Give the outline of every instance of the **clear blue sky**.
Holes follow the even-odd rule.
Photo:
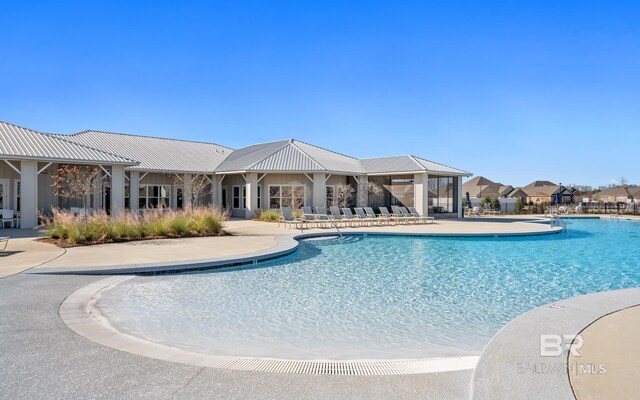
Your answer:
[[[114,1],[13,1],[2,4],[0,76],[0,119],[44,131],[63,133],[94,129],[210,141],[233,147],[291,137],[359,157],[412,153],[517,186],[538,178],[565,183],[603,185],[622,176],[640,185],[640,5],[636,2],[597,1],[465,2],[319,2],[232,1],[224,2],[132,2]]]

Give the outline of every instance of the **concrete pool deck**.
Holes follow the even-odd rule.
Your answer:
[[[298,230],[286,228],[276,223],[242,220],[231,220],[226,222],[225,230],[231,235],[216,237],[152,240],[76,247],[61,249],[51,245],[34,241],[35,235],[29,238],[12,239],[7,250],[13,252],[0,259],[8,262],[0,264],[0,277],[36,267],[29,272],[43,272],[98,271],[121,270],[121,272],[139,272],[146,268],[155,270],[174,269],[185,264],[201,265],[245,254],[266,254],[279,244],[278,238],[291,238],[302,233]],[[419,224],[363,227],[351,228],[340,228],[343,233],[350,234],[355,233],[437,235],[473,235],[484,236],[507,235],[530,235],[554,233],[546,223],[532,223],[527,221],[541,220],[534,218],[516,218],[499,217],[495,218],[469,218],[462,220],[439,220],[432,224]],[[335,230],[331,228],[304,229],[304,234],[336,234]]]
[[[124,265],[154,263],[159,261],[158,249],[166,246],[165,258],[169,253],[187,260],[209,258],[212,252],[221,256],[239,256],[249,251],[262,251],[274,248],[280,235],[291,236],[295,231],[272,224],[241,220],[228,222],[228,229],[234,236],[212,238],[178,239],[95,246],[62,250],[47,244],[28,258],[15,258],[17,254],[29,255],[28,238],[12,240],[12,251],[23,251],[0,259],[0,272],[33,268],[26,273],[18,273],[0,280],[0,298],[4,299],[0,311],[0,365],[4,366],[0,379],[0,393],[8,398],[193,398],[198,397],[221,398],[364,398],[368,399],[405,398],[461,399],[470,397],[472,370],[412,375],[366,376],[307,375],[228,370],[195,366],[157,360],[120,351],[97,344],[73,332],[62,321],[58,313],[60,305],[71,293],[105,278],[85,275],[56,275],[49,272],[90,267],[101,268],[115,265],[112,258],[115,249],[119,254],[117,260],[126,260]],[[349,232],[380,231],[395,233],[407,229],[408,233],[456,233],[495,234],[524,232],[531,228],[540,232],[549,230],[548,224],[528,224],[516,218],[468,218],[463,221],[438,221],[433,225],[344,229]],[[535,392],[516,392],[518,398],[537,397]],[[593,310],[593,318],[584,324],[583,328],[604,314]],[[508,376],[500,376],[499,380],[509,384]],[[13,268],[10,260],[20,260]],[[627,318],[628,323],[639,323],[632,318]],[[569,375],[565,374],[565,384],[569,385]],[[535,332],[537,328],[529,326],[528,331]],[[214,241],[227,238],[228,242]],[[98,265],[90,265],[92,259]],[[502,398],[496,395],[486,398]],[[170,244],[183,242],[178,246]]]

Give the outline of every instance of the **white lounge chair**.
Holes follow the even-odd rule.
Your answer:
[[[491,205],[489,203],[485,203],[485,208],[484,215],[488,214],[489,215],[497,215],[501,212],[500,211],[492,209]]]

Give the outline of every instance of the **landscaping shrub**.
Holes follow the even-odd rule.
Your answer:
[[[200,207],[187,210],[174,211],[170,210],[155,210],[146,212],[143,216],[133,213],[125,213],[112,218],[103,212],[98,212],[86,217],[77,216],[68,211],[53,209],[53,219],[47,222],[48,236],[63,245],[76,245],[95,244],[151,238],[206,236],[219,235],[223,233],[223,224],[228,215],[216,209],[206,207]]]
[[[280,219],[281,215],[282,214],[278,211],[274,210],[268,210],[262,212],[259,217],[260,220],[270,222],[276,222]]]

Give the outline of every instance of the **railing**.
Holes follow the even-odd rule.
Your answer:
[[[550,216],[550,227],[553,228],[557,225],[556,224],[562,227],[563,232],[567,233],[566,232],[568,228],[566,221],[560,217],[551,213]]]

